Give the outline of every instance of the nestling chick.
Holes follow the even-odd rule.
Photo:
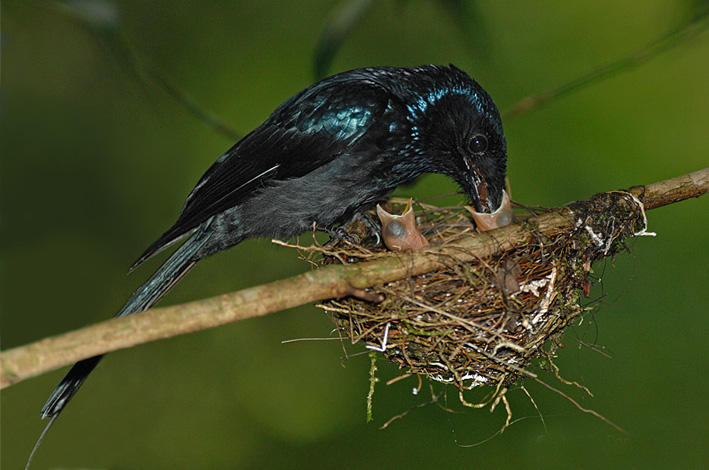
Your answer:
[[[417,225],[412,203],[412,199],[410,199],[402,215],[396,215],[386,212],[378,203],[376,207],[377,214],[382,224],[382,237],[385,244],[389,249],[393,251],[416,250],[429,245],[428,241],[421,233]]]
[[[471,214],[479,231],[487,231],[513,224],[515,217],[514,212],[512,208],[510,199],[506,191],[502,189],[502,201],[500,206],[492,213],[487,213],[477,212],[470,206],[464,206]]]

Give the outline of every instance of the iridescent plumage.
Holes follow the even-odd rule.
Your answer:
[[[332,228],[349,220],[354,214],[384,198],[399,185],[428,172],[447,175],[458,183],[477,211],[493,212],[500,206],[506,171],[506,146],[498,110],[489,95],[464,72],[454,67],[423,66],[414,68],[377,67],[353,70],[330,77],[308,87],[284,102],[258,127],[234,145],[207,170],[188,197],[175,224],[147,249],[133,267],[186,236],[191,235],[129,300],[116,316],[121,316],[149,309],[200,259],[231,247],[250,237],[288,238],[313,228]],[[54,391],[41,411],[44,418],[57,416],[102,357],[95,357],[76,364]]]

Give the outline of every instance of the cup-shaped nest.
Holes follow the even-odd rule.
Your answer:
[[[465,249],[447,251],[448,255],[439,257],[442,268],[367,289],[370,295],[347,297],[324,302],[319,306],[331,314],[338,330],[354,343],[362,342],[381,351],[386,358],[411,372],[467,389],[482,385],[510,386],[523,377],[534,358],[550,358],[560,343],[563,332],[584,310],[579,303],[589,284],[587,277],[593,262],[625,249],[625,239],[644,230],[644,215],[641,204],[628,193],[614,192],[598,195],[590,200],[560,209],[575,222],[551,235],[542,235],[532,218],[519,217],[521,226],[534,235],[525,243],[519,243],[486,258],[463,256]],[[434,250],[441,245],[457,246],[463,238],[477,235],[468,213],[461,207],[445,208],[416,204],[417,223],[431,245],[423,250]],[[362,242],[359,246],[340,241],[324,249],[323,264],[362,262],[385,256],[402,256],[387,251],[382,244],[373,247],[376,239],[367,228],[368,224],[356,223],[347,227],[348,231]],[[390,212],[402,212],[407,201],[391,200],[386,208]],[[494,243],[495,231],[489,233]]]

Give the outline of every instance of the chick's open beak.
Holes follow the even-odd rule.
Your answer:
[[[475,221],[477,228],[481,231],[486,231],[512,224],[514,221],[514,212],[511,206],[511,202],[507,192],[503,190],[502,202],[496,211],[492,213],[477,212],[472,206],[465,206],[472,216]]]
[[[414,250],[430,245],[418,228],[412,205],[412,200],[410,200],[406,207],[405,212],[401,215],[395,215],[389,213],[377,205],[377,214],[382,224],[383,241],[388,248],[393,251]]]

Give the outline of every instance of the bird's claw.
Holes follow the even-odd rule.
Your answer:
[[[325,247],[329,247],[340,241],[347,243],[351,245],[358,245],[357,240],[347,232],[343,226],[333,228],[329,227],[315,226],[316,230],[327,234],[331,237],[329,241],[325,244]]]
[[[376,238],[375,247],[381,243],[382,237],[381,227],[369,214],[365,213],[356,213],[353,217],[351,222],[359,220],[365,225],[368,230],[368,232]]]

